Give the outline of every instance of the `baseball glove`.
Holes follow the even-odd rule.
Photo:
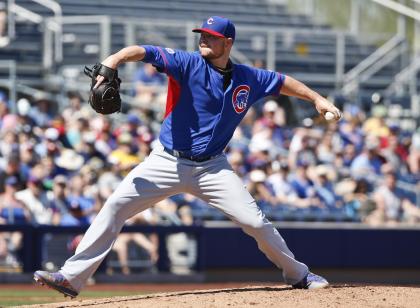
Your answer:
[[[91,78],[91,88],[89,98],[89,102],[92,108],[97,112],[103,114],[111,114],[117,112],[121,110],[121,100],[119,92],[121,80],[118,77],[118,71],[114,69],[108,67],[97,62],[94,66],[90,67],[85,66],[84,73]],[[96,79],[99,74],[105,78],[102,83],[95,89]]]

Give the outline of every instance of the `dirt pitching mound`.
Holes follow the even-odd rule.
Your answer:
[[[154,308],[173,307],[179,308],[190,307],[212,307],[216,308],[223,307],[289,307],[297,308],[310,307],[347,307],[351,308],[360,307],[419,307],[420,299],[420,288],[414,287],[382,286],[367,286],[335,285],[326,289],[307,291],[309,290],[294,290],[289,287],[253,286],[238,288],[187,291],[166,293],[160,293],[149,295],[122,297],[117,297],[102,299],[64,302],[52,304],[35,305],[42,308],[74,307],[100,307],[113,308],[150,307]],[[18,306],[20,307],[36,307],[33,306]]]

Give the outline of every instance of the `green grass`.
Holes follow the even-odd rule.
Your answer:
[[[40,288],[36,290],[12,290],[8,289],[0,290],[0,307],[37,304],[46,303],[50,303],[68,301],[71,299],[66,298],[55,291],[51,290],[43,289]],[[134,291],[91,291],[83,291],[77,299],[88,299],[108,297],[121,296],[139,295],[148,294],[144,292]]]

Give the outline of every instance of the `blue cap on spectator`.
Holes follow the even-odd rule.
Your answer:
[[[0,101],[5,102],[7,102],[7,98],[6,94],[2,91],[0,91]]]
[[[12,186],[14,186],[18,184],[18,180],[17,177],[13,176],[8,176],[10,177],[7,177],[5,181],[5,185]]]
[[[308,161],[305,159],[298,159],[297,164],[298,167],[308,167],[310,165],[309,161]]]
[[[198,33],[205,32],[218,37],[229,38],[233,38],[231,39],[235,40],[235,27],[233,23],[228,19],[223,17],[216,16],[212,16],[203,22],[202,27],[193,29],[192,31]]]
[[[141,123],[140,119],[135,115],[133,114],[129,114],[127,117],[127,119],[128,123],[136,125],[140,125]]]

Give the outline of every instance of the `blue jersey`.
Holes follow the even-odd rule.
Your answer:
[[[198,51],[191,53],[173,49],[146,45],[146,54],[143,61],[151,63],[166,73],[169,77],[168,86],[168,93],[165,117],[162,125],[159,139],[163,146],[169,149],[181,151],[190,156],[210,156],[220,154],[228,143],[237,127],[252,104],[265,96],[278,95],[283,84],[285,76],[279,73],[255,68],[244,65],[233,64],[232,78],[230,84],[224,92],[223,75],[210,63],[203,58]]]

